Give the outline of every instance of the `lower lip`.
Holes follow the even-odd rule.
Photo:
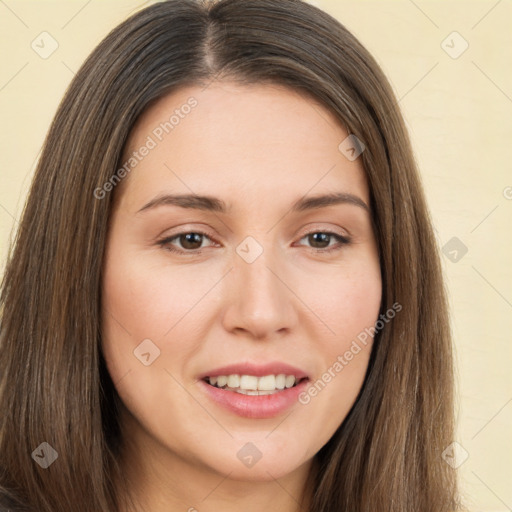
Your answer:
[[[247,395],[215,387],[202,380],[198,382],[209,398],[222,407],[239,416],[254,419],[261,419],[275,417],[285,411],[298,401],[298,396],[304,391],[309,381],[305,379],[296,386],[282,390],[270,395]]]

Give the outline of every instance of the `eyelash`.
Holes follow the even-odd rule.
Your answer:
[[[203,231],[198,230],[196,231],[186,231],[176,234],[171,237],[167,237],[162,239],[157,242],[160,246],[164,248],[170,252],[178,254],[182,256],[192,256],[201,254],[201,249],[187,250],[183,250],[177,249],[171,245],[171,242],[179,238],[180,236],[190,234],[196,234],[207,238],[213,241],[213,238]],[[312,251],[316,253],[329,253],[340,250],[351,242],[351,238],[329,231],[316,230],[307,233],[299,239],[301,240],[313,234],[321,233],[333,237],[338,241],[338,245],[328,248],[323,248],[319,249],[311,247]]]

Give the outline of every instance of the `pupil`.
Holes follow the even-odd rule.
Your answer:
[[[200,247],[201,245],[202,240],[201,239],[202,235],[198,233],[188,233],[184,235],[181,235],[181,242],[183,247],[189,249],[195,249]],[[198,246],[197,246],[193,244],[198,244]]]
[[[321,245],[322,248],[328,246],[329,244],[330,239],[330,235],[326,233],[314,233],[310,235],[309,234],[310,240],[310,244],[311,242],[314,248],[315,244],[319,243],[321,244],[325,243],[325,245]]]

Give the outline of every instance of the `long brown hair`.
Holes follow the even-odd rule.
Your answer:
[[[458,507],[454,471],[440,456],[453,439],[452,357],[448,315],[437,248],[409,140],[393,92],[375,60],[340,23],[322,11],[299,0],[229,0],[211,1],[175,0],[158,3],[140,11],[112,31],[90,55],[69,86],[48,133],[16,237],[8,259],[1,292],[0,370],[0,501],[12,510],[63,511],[119,510],[120,500],[114,482],[122,479],[119,461],[120,431],[117,416],[119,398],[105,366],[100,347],[102,263],[113,193],[99,199],[97,191],[115,174],[130,130],[150,103],[177,88],[226,78],[243,84],[276,83],[310,95],[334,113],[350,134],[356,135],[366,146],[361,156],[369,184],[383,280],[382,313],[398,302],[403,310],[377,334],[363,388],[347,418],[314,458],[318,471],[312,472],[310,512],[435,512],[455,511]],[[33,451],[49,449],[44,441],[58,453],[58,460],[45,469],[35,462]]]

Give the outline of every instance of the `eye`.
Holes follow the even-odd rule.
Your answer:
[[[327,252],[339,250],[344,246],[350,243],[350,239],[348,237],[340,235],[339,234],[327,231],[314,231],[316,232],[311,232],[304,236],[301,240],[307,239],[313,249],[314,249],[318,252]],[[338,243],[333,245],[330,243],[334,241]]]
[[[213,241],[209,235],[200,231],[191,231],[189,232],[184,232],[159,240],[158,244],[171,252],[183,255],[189,255],[200,254],[200,250],[208,246],[202,244],[206,239]],[[315,231],[307,234],[298,241],[306,240],[311,244],[311,248],[316,252],[328,252],[340,250],[344,246],[350,243],[350,238],[333,232],[325,231]]]
[[[171,237],[167,237],[159,241],[158,244],[170,251],[183,254],[187,253],[191,253],[193,254],[200,249],[204,248],[203,243],[205,239],[211,240],[211,238],[205,233],[198,231],[193,231],[189,232],[185,232],[179,233]],[[176,247],[176,243],[181,246]]]

